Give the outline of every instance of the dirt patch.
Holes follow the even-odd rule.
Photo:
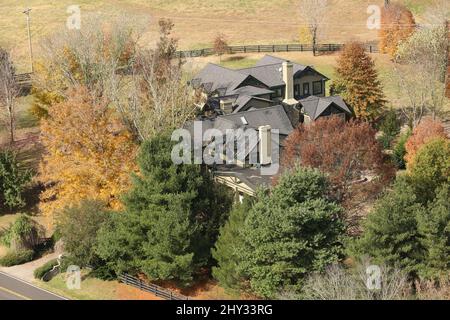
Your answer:
[[[126,285],[122,283],[118,283],[117,286],[117,290],[116,292],[118,301],[119,300],[164,300],[152,294],[138,289],[131,286]]]

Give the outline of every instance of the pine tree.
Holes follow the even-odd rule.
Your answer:
[[[27,186],[32,178],[31,172],[20,167],[19,163],[14,152],[9,150],[0,150],[0,208],[5,207],[9,207],[9,209],[15,208],[21,208],[25,206],[24,192],[25,192]]]
[[[212,251],[212,255],[217,262],[217,266],[212,269],[213,277],[218,280],[221,286],[228,290],[233,291],[241,289],[244,278],[243,274],[238,269],[236,266],[239,265],[239,249],[243,242],[243,237],[242,230],[247,214],[251,208],[251,200],[245,199],[243,203],[236,203],[231,212],[227,221],[220,231],[220,235]]]
[[[364,233],[361,238],[356,241],[354,249],[357,256],[363,257],[370,256],[377,263],[398,267],[409,273],[417,273],[419,264],[423,259],[424,249],[419,240],[420,236],[418,232],[416,215],[423,215],[425,209],[418,201],[414,190],[407,178],[400,178],[396,182],[392,191],[385,194],[378,202],[374,210],[369,214],[365,224]]]
[[[160,135],[143,144],[138,159],[140,174],[133,177],[133,188],[124,198],[126,213],[115,215],[113,222],[100,231],[98,249],[99,255],[111,265],[117,273],[125,271],[132,272],[144,272],[150,280],[176,280],[182,285],[188,285],[192,280],[194,274],[200,268],[208,265],[210,261],[210,250],[217,237],[219,227],[223,223],[230,201],[227,196],[219,192],[208,176],[199,165],[175,165],[171,159],[171,151],[173,144],[170,140],[170,136]]]
[[[373,121],[377,119],[381,114],[386,103],[381,83],[380,83],[373,59],[366,53],[363,45],[357,42],[351,42],[346,44],[338,59],[338,64],[336,70],[337,78],[333,83],[333,92],[337,94],[341,94],[345,101],[352,107],[356,117],[364,120]]]
[[[259,192],[257,201],[248,213],[243,229],[244,241],[240,251],[240,263],[238,267],[250,280],[251,291],[260,296],[273,299],[283,288],[293,287],[297,289],[300,282],[308,272],[323,270],[328,265],[340,259],[342,252],[342,237],[345,232],[344,225],[339,217],[342,213],[342,207],[327,199],[327,182],[325,176],[318,171],[311,169],[302,169],[298,168],[294,171],[284,173],[270,194],[266,191]]]
[[[450,189],[448,185],[441,188],[437,193],[436,197],[429,207],[427,211],[422,214],[418,215],[418,229],[421,236],[422,245],[427,248],[421,270],[421,275],[426,278],[439,279],[449,276],[450,266],[450,205],[449,201],[450,197]]]

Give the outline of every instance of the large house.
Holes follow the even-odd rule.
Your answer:
[[[203,106],[206,116],[202,116],[204,130],[213,128],[225,133],[227,129],[244,129],[253,128],[259,132],[258,151],[259,165],[252,165],[246,161],[233,164],[226,164],[214,166],[213,170],[216,180],[231,187],[240,194],[253,195],[258,186],[270,184],[271,176],[260,175],[261,166],[273,164],[270,156],[264,157],[270,150],[272,143],[271,129],[278,129],[279,133],[280,153],[282,153],[283,141],[300,123],[307,123],[326,116],[339,115],[346,119],[351,117],[352,113],[340,96],[326,96],[326,83],[329,79],[312,67],[299,64],[275,57],[267,55],[250,68],[234,70],[213,64],[209,64],[197,75],[192,79],[191,84],[195,89],[201,89],[206,98]]]

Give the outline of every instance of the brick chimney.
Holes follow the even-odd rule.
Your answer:
[[[285,98],[283,102],[290,105],[293,105],[298,103],[298,101],[294,99],[294,87],[293,68],[293,64],[289,61],[284,61],[282,64],[282,68],[283,80],[286,86],[285,89]]]

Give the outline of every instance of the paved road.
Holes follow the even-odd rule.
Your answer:
[[[62,297],[39,288],[33,285],[18,279],[10,276],[0,271],[0,300],[67,300]]]

